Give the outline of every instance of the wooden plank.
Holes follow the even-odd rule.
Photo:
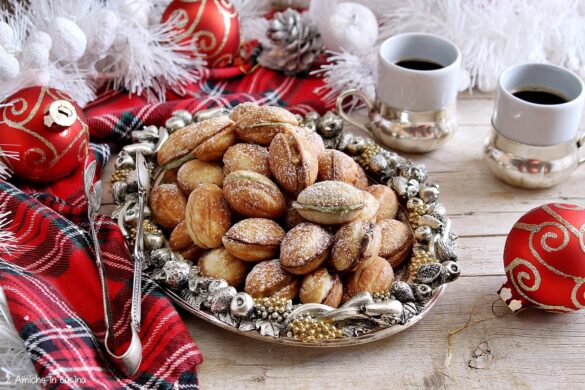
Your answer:
[[[496,306],[497,312],[507,314],[500,318],[494,316],[491,310],[492,304],[497,298],[494,294],[504,279],[484,276],[460,279],[448,288],[447,292],[428,317],[407,331],[380,342],[339,349],[312,349],[294,348],[265,343],[229,333],[183,313],[190,332],[206,357],[199,371],[202,388],[272,389],[278,388],[305,389],[309,388],[322,389],[353,388],[369,389],[410,388],[440,389],[445,388],[477,389],[542,388],[569,389],[582,388],[584,379],[583,360],[585,313],[559,315],[533,311],[514,316],[498,302]],[[472,315],[472,325],[451,337],[451,363],[447,362],[449,333],[463,327]],[[474,352],[481,346],[488,350],[483,357],[474,357]]]

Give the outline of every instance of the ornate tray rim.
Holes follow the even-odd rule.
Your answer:
[[[443,284],[435,290],[431,299],[427,302],[423,311],[410,319],[405,325],[397,325],[381,328],[375,330],[356,337],[346,337],[320,341],[310,342],[304,342],[289,338],[284,338],[268,336],[264,336],[254,330],[248,331],[243,331],[219,320],[217,317],[200,309],[195,309],[175,292],[159,284],[157,284],[170,299],[176,304],[189,313],[201,319],[228,331],[254,339],[266,342],[297,347],[322,348],[349,347],[368,343],[390,337],[407,329],[416,324],[426,316],[432,309],[447,289],[447,284]]]

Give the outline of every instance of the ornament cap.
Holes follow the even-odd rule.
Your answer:
[[[60,99],[61,100],[56,100],[48,105],[45,109],[44,120],[44,124],[47,129],[55,131],[62,131],[68,128],[74,124],[77,118],[77,113],[75,107],[69,101]]]

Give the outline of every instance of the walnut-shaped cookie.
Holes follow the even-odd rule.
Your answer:
[[[271,259],[277,257],[282,239],[285,235],[285,231],[275,222],[271,220],[262,218],[249,218],[238,222],[232,226],[224,236],[222,240],[225,247],[233,256],[246,261],[255,262]]]
[[[175,227],[171,233],[168,241],[169,243],[169,248],[173,250],[181,250],[186,249],[193,245],[194,243],[189,234],[186,222],[183,220]]]
[[[253,103],[244,103],[237,106],[232,112],[230,117],[236,124],[235,128],[239,139],[243,141],[266,146],[270,144],[276,134],[286,132],[293,127],[298,125],[298,121],[294,114],[285,109],[274,106],[259,106]]]
[[[205,253],[205,250],[193,244],[190,247],[180,250],[177,251],[184,259],[193,262],[197,262],[200,257]]]
[[[391,265],[384,259],[376,256],[370,264],[356,271],[347,278],[345,285],[345,299],[350,298],[361,292],[368,292],[372,293],[379,292],[385,292],[389,290],[394,280],[394,273]]]
[[[205,183],[209,183],[217,185],[221,187],[224,179],[223,170],[220,164],[215,162],[208,162],[196,159],[183,163],[183,165],[179,168],[177,175],[177,181],[178,185],[184,193],[189,194],[198,184]]]
[[[186,161],[195,158],[206,161],[219,160],[230,146],[236,144],[236,136],[234,128],[234,122],[226,116],[219,116],[200,122],[194,123],[176,131],[170,135],[166,142],[164,142],[157,154],[157,158],[158,164],[166,169],[170,169],[178,167]]]
[[[378,201],[380,206],[377,213],[376,217],[376,221],[379,222],[385,219],[391,219],[395,218],[399,207],[399,201],[397,196],[393,190],[389,186],[376,184],[368,187],[366,191],[374,196]]]
[[[357,163],[345,153],[335,150],[329,149],[320,154],[319,159],[318,181],[325,181],[329,180],[340,181],[353,185],[358,178],[359,174]]]
[[[343,292],[343,285],[339,276],[330,274],[325,267],[322,267],[305,276],[301,284],[299,295],[300,301],[305,304],[308,303],[318,303],[327,305],[336,308],[338,307],[341,301]]]
[[[247,275],[245,283],[245,292],[256,298],[274,296],[281,292],[279,296],[283,296],[289,299],[293,293],[298,292],[298,288],[295,290],[295,284],[298,287],[298,280],[295,276],[288,272],[281,266],[280,261],[277,259],[257,263]]]
[[[207,183],[202,183],[195,188],[191,193],[187,202],[185,214],[185,220],[189,234],[196,245],[205,249],[219,248],[222,244],[222,238],[229,229],[231,225],[231,216],[229,207],[223,195],[222,189],[216,185]]]
[[[332,238],[331,234],[321,227],[312,223],[301,223],[287,232],[282,241],[280,248],[280,259],[282,267],[291,273],[298,275],[303,275],[309,273],[318,268],[327,260],[332,242]]]
[[[177,177],[178,169],[180,168],[175,168],[173,169],[165,170],[161,181],[162,184],[177,184]]]
[[[284,225],[287,229],[291,229],[299,224],[305,222],[309,222],[304,218],[302,217],[298,211],[298,210],[293,207],[292,206],[292,201],[291,204],[287,206],[287,209],[284,216]]]
[[[309,129],[305,127],[299,127],[296,129],[300,130],[307,140],[311,148],[315,154],[319,158],[320,154],[326,151],[326,149],[322,137],[314,131]]]
[[[226,198],[233,210],[242,215],[247,217],[270,218],[276,218],[282,215],[286,210],[286,204],[284,196],[276,184],[265,176],[253,171],[235,171],[226,176],[224,180],[223,191]]]
[[[381,230],[381,244],[379,254],[379,256],[384,258],[395,268],[402,264],[402,263],[410,252],[414,240],[412,232],[409,226],[400,221],[392,219],[385,219],[377,223]]]
[[[379,210],[380,204],[376,198],[373,195],[366,191],[364,191],[364,207],[359,215],[355,220],[363,220],[371,222],[376,222],[378,210]]]
[[[287,191],[291,193],[297,193],[316,182],[318,171],[318,157],[306,138],[301,131],[295,129],[288,132],[277,134],[271,142],[269,150],[269,163],[271,171],[277,182]]]
[[[242,170],[254,171],[270,178],[271,174],[268,157],[269,155],[267,148],[256,144],[239,143],[228,148],[223,157],[224,168],[223,168],[225,176],[235,171]]]
[[[154,221],[164,228],[172,229],[185,219],[185,208],[187,202],[182,192],[176,184],[162,184],[153,188],[149,197],[149,203]]]
[[[369,181],[367,176],[366,173],[362,167],[358,165],[357,164],[358,170],[358,177],[353,185],[357,188],[361,190],[365,190],[367,189],[369,185]]]
[[[293,206],[300,214],[304,218],[312,222],[329,225],[340,224],[348,222],[358,217],[365,205],[363,191],[357,189],[349,184],[337,181],[325,181],[323,182],[318,182],[302,191],[298,196]]]
[[[336,232],[332,249],[330,263],[337,271],[353,271],[365,267],[375,259],[378,255],[381,243],[381,230],[376,224],[361,220],[357,220],[344,225]]]
[[[299,292],[301,283],[301,280],[298,278],[294,278],[293,281],[286,285],[282,288],[275,292],[272,296],[280,298],[288,299],[292,300],[298,297]]]
[[[224,279],[230,286],[236,286],[243,282],[247,274],[248,264],[245,262],[232,256],[225,248],[221,247],[209,251],[199,258],[198,264],[201,275],[213,278]]]

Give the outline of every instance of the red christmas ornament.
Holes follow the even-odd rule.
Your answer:
[[[82,109],[66,94],[56,89],[45,87],[29,87],[19,91],[3,101],[4,106],[0,108],[0,146],[6,153],[14,153],[18,155],[18,159],[6,158],[2,161],[15,172],[17,176],[30,181],[43,182],[50,182],[68,175],[83,162],[87,154],[89,138],[88,128]]]
[[[227,0],[200,1],[186,0],[174,0],[168,5],[163,14],[162,23],[170,21],[178,32],[174,40],[183,46],[185,52],[194,57],[199,53],[208,63],[208,67],[223,67],[231,64],[238,53],[240,39],[239,16],[232,3]]]
[[[547,204],[529,211],[518,220],[508,235],[504,251],[504,266],[508,280],[498,292],[500,296],[515,313],[527,306],[557,312],[568,312],[585,308],[585,209],[572,204]]]

